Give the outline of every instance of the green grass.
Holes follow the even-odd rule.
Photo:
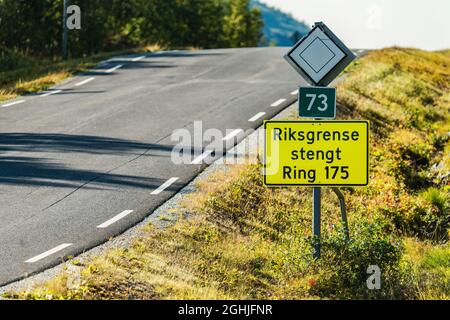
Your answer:
[[[415,279],[415,285],[417,286],[418,296],[421,299],[441,299],[450,300],[450,244],[448,243],[436,246],[426,242],[421,242],[416,239],[405,239],[405,257],[410,262],[414,269]]]
[[[178,221],[164,230],[148,225],[144,235],[127,248],[111,250],[80,265],[81,279],[75,286],[70,272],[63,272],[58,277],[27,292],[10,293],[6,297],[33,299],[333,299],[450,299],[450,248],[448,243],[450,223],[449,155],[450,143],[447,133],[450,129],[449,97],[450,81],[448,68],[450,61],[448,52],[431,53],[412,49],[390,48],[372,52],[352,65],[338,88],[339,114],[344,119],[368,119],[372,121],[371,184],[366,188],[343,188],[348,208],[351,241],[346,241],[340,220],[337,197],[328,189],[323,190],[323,257],[315,262],[311,257],[312,246],[311,229],[311,190],[307,188],[266,188],[262,183],[260,165],[231,166],[227,172],[217,172],[198,185],[198,191],[186,199]],[[382,290],[368,290],[366,284],[368,265],[378,265],[382,271]]]

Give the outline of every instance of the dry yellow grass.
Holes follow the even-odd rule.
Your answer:
[[[49,89],[51,87],[61,82],[71,76],[71,73],[67,70],[63,70],[59,71],[53,72],[47,75],[34,80],[28,81],[24,81],[20,80],[15,84],[14,89],[11,90],[11,94],[34,93]]]

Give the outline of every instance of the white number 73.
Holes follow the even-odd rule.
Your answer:
[[[322,106],[317,108],[319,109],[318,110],[322,112],[326,111],[328,108],[328,102],[327,104],[328,99],[326,95],[324,94],[322,94],[318,96],[318,98],[321,99]],[[307,109],[309,111],[311,110],[317,97],[315,94],[306,94],[306,97],[311,99],[310,102],[310,103]]]

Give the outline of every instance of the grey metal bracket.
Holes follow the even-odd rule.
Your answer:
[[[346,210],[345,198],[341,191],[337,187],[333,187],[332,189],[337,196],[339,200],[341,213],[341,216],[344,228],[346,239],[347,240],[351,239],[350,238],[350,236],[348,222]]]

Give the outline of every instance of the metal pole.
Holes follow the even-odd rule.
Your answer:
[[[319,187],[314,187],[313,190],[313,232],[314,250],[313,257],[314,259],[318,259],[320,258],[321,250],[320,238],[321,234],[321,188]]]
[[[63,9],[63,32],[62,45],[63,55],[63,59],[66,60],[68,59],[68,37],[67,18],[67,14],[68,0],[64,0]]]
[[[321,254],[321,187],[314,187],[313,190],[313,242],[314,246],[313,257],[316,260],[320,258]],[[319,118],[314,120],[320,120]]]

